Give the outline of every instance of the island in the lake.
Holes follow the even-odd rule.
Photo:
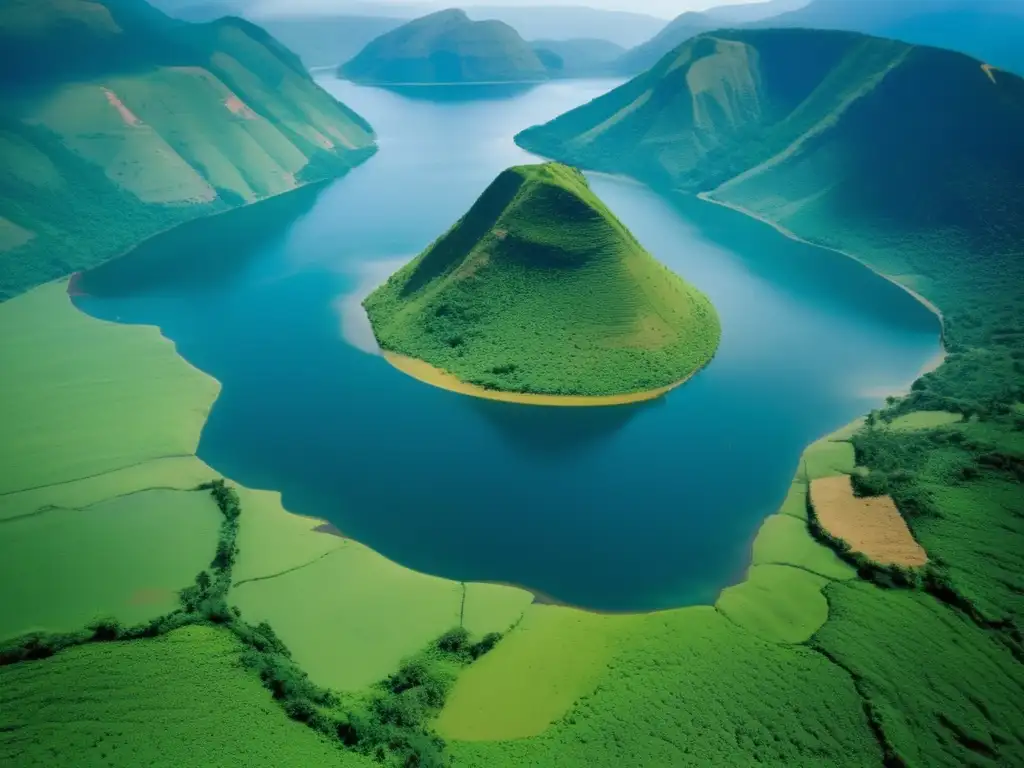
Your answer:
[[[550,73],[538,52],[525,41],[514,28],[500,21],[472,21],[463,10],[452,9],[431,14],[409,22],[373,40],[354,58],[340,67],[339,75],[355,82],[371,84],[424,85],[474,83],[538,82],[549,79]]]
[[[651,256],[590,189],[580,171],[558,163],[514,167],[501,173],[462,219],[454,227],[363,301],[376,337],[387,358],[400,369],[431,384],[467,394],[510,401],[552,405],[609,405],[653,399],[684,382],[711,360],[721,338],[718,316],[706,297]]]

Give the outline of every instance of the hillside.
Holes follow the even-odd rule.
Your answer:
[[[356,56],[339,69],[340,75],[356,82],[387,84],[431,84],[539,81],[549,78],[548,71],[536,53],[511,26],[497,21],[471,21],[464,11],[454,9],[438,12],[412,21],[373,40]]]
[[[39,283],[105,261],[151,235],[183,221],[291,190],[303,184],[342,174],[374,150],[372,129],[364,120],[328,95],[309,78],[298,59],[257,27],[235,18],[198,26],[171,20],[146,4],[124,0],[6,0],[0,6],[0,298],[6,298]]]
[[[721,336],[717,316],[706,298],[651,257],[591,191],[580,172],[558,164],[515,167],[500,174],[461,221],[416,259],[395,274],[364,303],[381,348],[426,362],[471,384],[507,392],[596,396],[641,392],[668,386],[687,378],[711,359]]]

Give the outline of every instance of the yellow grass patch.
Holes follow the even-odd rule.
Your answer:
[[[854,496],[851,480],[847,475],[814,480],[811,484],[811,502],[816,517],[822,528],[834,537],[843,540],[855,551],[882,565],[923,566],[928,560],[926,552],[916,541],[890,497],[860,498]]]

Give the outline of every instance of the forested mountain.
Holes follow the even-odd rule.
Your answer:
[[[530,45],[510,25],[497,21],[471,21],[464,11],[452,9],[435,13],[410,22],[375,39],[355,57],[340,68],[340,75],[357,82],[370,83],[412,84],[534,81],[549,77],[547,68]]]
[[[374,150],[371,126],[312,82],[298,58],[258,27],[234,17],[199,26],[171,19],[139,0],[3,0],[0,9],[0,296],[9,296],[35,284],[95,264],[180,221],[250,202],[342,173]]]

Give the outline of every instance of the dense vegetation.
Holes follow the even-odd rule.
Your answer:
[[[721,335],[716,313],[706,298],[655,260],[594,195],[580,172],[557,164],[511,168],[500,175],[453,228],[364,301],[378,340],[383,348],[425,361],[469,383],[505,391],[566,395],[609,395],[657,389],[683,380],[711,360]]]
[[[365,696],[344,700],[329,690],[315,685],[291,659],[291,654],[268,623],[249,624],[227,600],[239,551],[237,541],[242,510],[238,493],[221,479],[202,484],[198,490],[209,490],[222,516],[215,554],[208,568],[199,572],[193,584],[179,591],[180,608],[136,626],[125,626],[115,619],[99,619],[80,631],[61,633],[32,633],[0,646],[0,667],[44,660],[82,645],[183,637],[190,641],[208,636],[221,653],[233,645],[203,634],[173,635],[184,628],[219,627],[234,634],[241,664],[257,676],[291,719],[305,724],[323,737],[390,766],[442,766],[444,742],[431,733],[429,723],[441,709],[458,670],[492,650],[502,636],[492,632],[475,641],[461,625],[445,633],[422,652],[404,661],[396,672],[378,684]],[[52,682],[46,674],[9,674],[5,677],[22,687],[26,701],[9,701],[11,713],[5,717],[26,717],[21,707],[36,706],[35,696],[49,697]],[[17,758],[19,766],[34,759],[40,745],[17,738],[17,743],[0,740],[0,748]],[[122,659],[127,666],[147,668],[160,661],[163,650],[136,652],[132,647]],[[74,656],[71,665],[90,675],[96,653]],[[198,661],[210,659],[211,648],[186,648],[185,655]],[[193,683],[181,680],[174,686],[161,685],[169,696]],[[60,739],[60,751],[71,750],[75,740]],[[86,704],[94,712],[88,719],[96,719],[101,701]],[[243,681],[232,681],[238,695],[245,691]],[[115,738],[111,748],[124,748],[125,739]],[[133,735],[128,749],[139,749],[138,739]],[[221,685],[226,678],[222,670],[215,670]],[[107,663],[111,658],[110,653],[99,656]],[[12,724],[5,731],[21,730]]]
[[[129,249],[144,238],[187,220],[293,189],[298,185],[339,175],[373,152],[372,130],[365,122],[314,84],[297,58],[257,27],[235,18],[196,26],[172,20],[142,2],[66,0],[11,0],[0,5],[0,300],[36,284],[96,264]]]
[[[356,82],[373,83],[414,84],[536,81],[548,79],[548,70],[537,53],[513,28],[500,21],[471,21],[464,11],[452,9],[438,12],[412,21],[386,33],[371,42],[354,58],[340,67],[339,74]]]

